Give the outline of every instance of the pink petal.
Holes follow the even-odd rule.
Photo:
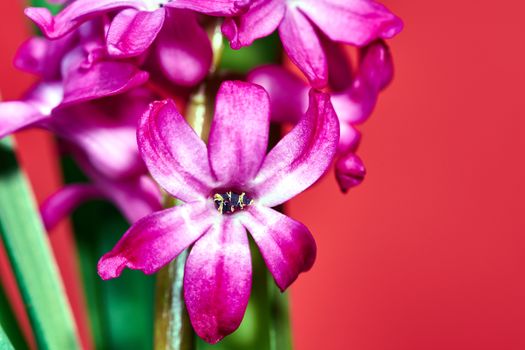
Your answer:
[[[150,172],[156,181],[167,191],[175,197],[187,202],[198,201],[209,195],[214,183],[208,161],[208,156],[205,143],[199,138],[179,113],[173,101],[167,100],[153,103],[141,119],[137,134],[140,152]]]
[[[308,107],[308,93],[309,89],[306,82],[303,81],[295,75],[280,66],[274,65],[270,65],[257,68],[248,74],[247,81],[263,86],[270,96],[272,121],[277,122],[281,122],[297,123],[305,113]]]
[[[212,223],[212,216],[217,213],[213,208],[207,207],[207,203],[200,202],[175,207],[151,214],[140,220],[129,229],[112,250],[101,258],[98,264],[98,274],[105,280],[119,277],[125,267],[141,270],[148,275],[156,272],[171,261],[209,229]]]
[[[183,10],[171,9],[167,11],[167,17],[163,28],[159,33],[154,50],[154,58],[167,79],[177,85],[186,86],[192,86],[196,85],[203,80],[208,73],[211,65],[213,55],[211,45],[207,35],[204,29],[199,24],[195,13]]]
[[[272,209],[256,205],[250,208],[241,218],[243,224],[253,237],[260,250],[268,268],[272,274],[278,287],[283,291],[295,281],[300,273],[307,271],[312,267],[316,257],[316,246],[314,238],[306,227],[302,224]]]
[[[52,84],[42,83],[37,85],[29,92],[24,100],[20,101],[0,102],[0,139],[21,129],[34,126],[41,127],[47,127],[48,123],[51,119],[50,117],[52,109],[59,104],[62,97],[62,90],[59,84]]]
[[[239,222],[233,219],[224,217],[222,221],[211,228],[202,238],[197,241],[191,251],[186,263],[184,278],[184,298],[192,324],[197,334],[209,343],[215,343],[238,328],[243,318],[248,302],[250,293],[252,272],[250,251],[246,231]]]
[[[78,47],[67,55],[63,62],[63,73],[64,95],[63,106],[99,98],[121,94],[145,83],[149,77],[148,73],[139,69],[135,64],[122,61],[118,61],[106,60],[99,56],[93,63],[82,47]]]
[[[270,35],[277,28],[283,19],[286,8],[285,4],[283,0],[256,0],[247,12],[239,16],[226,18],[222,27],[222,32],[229,41],[233,49],[238,49],[242,47],[251,45],[255,40]]]
[[[191,10],[201,13],[214,16],[233,16],[247,10],[252,1],[253,0],[172,0],[164,6],[168,7]]]
[[[25,14],[36,23],[36,24],[48,38],[55,39],[63,36],[75,29],[85,22],[108,12],[129,7],[136,8],[144,7],[143,0],[78,0],[73,2],[69,5],[57,15],[53,17],[50,11],[46,8],[40,8],[30,7],[25,10]]]
[[[322,39],[324,49],[326,56],[329,69],[328,84],[332,92],[338,92],[344,90],[350,86],[353,80],[354,76],[350,59],[345,49],[344,45],[331,41],[325,38]]]
[[[103,198],[104,196],[102,192],[95,186],[91,184],[76,184],[65,186],[50,196],[40,207],[40,211],[45,227],[48,231],[53,229],[60,221],[68,216],[81,204],[89,200]]]
[[[255,176],[260,167],[266,153],[268,142],[270,110],[270,104],[268,95],[264,89],[254,84],[237,81],[226,81],[221,86],[218,92],[214,118],[211,127],[208,145],[210,162],[213,172],[221,185],[242,187]]]
[[[289,8],[286,12],[284,19],[279,27],[279,32],[284,49],[290,58],[306,76],[309,80],[313,87],[318,88],[326,87],[328,75],[326,58],[320,41],[312,25],[309,21],[300,11],[295,8]]]
[[[359,46],[363,46],[376,39],[381,38],[391,38],[400,32],[403,27],[402,21],[382,5],[372,0],[301,0],[298,6],[330,39],[337,41]]]
[[[338,148],[338,154],[341,154],[357,150],[361,140],[361,134],[352,124],[345,122],[341,122],[341,118],[339,118],[340,122],[340,136]],[[334,107],[335,110],[335,104]]]
[[[316,182],[324,173],[330,165],[336,151],[339,139],[339,122],[331,104],[329,95],[312,89],[310,95],[310,105],[308,111],[301,120],[271,151],[267,156],[253,184],[257,193],[257,202],[262,205],[272,207],[283,203],[306,189]]]
[[[362,161],[356,154],[352,153],[348,153],[339,159],[336,163],[336,178],[342,192],[347,193],[349,189],[357,186],[362,183],[366,174],[366,169]]]
[[[138,56],[145,52],[151,45],[157,36],[163,26],[166,12],[164,8],[154,11],[139,11],[135,9],[125,9],[115,16],[108,31],[107,40],[108,51],[111,57],[122,58]]]

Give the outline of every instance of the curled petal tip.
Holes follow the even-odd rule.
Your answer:
[[[97,267],[99,276],[104,280],[108,280],[116,278],[120,276],[123,270],[126,266],[128,262],[127,259],[119,255],[105,254],[99,261]]]
[[[353,153],[349,153],[339,159],[336,163],[336,178],[342,192],[346,193],[352,188],[357,186],[362,183],[366,175],[366,169],[363,162],[358,156]]]

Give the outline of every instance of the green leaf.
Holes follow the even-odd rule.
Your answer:
[[[61,5],[53,4],[51,4],[45,0],[32,0],[28,2],[30,2],[31,6],[36,7],[44,7],[48,8],[51,12],[52,14],[56,14],[61,9]]]
[[[1,325],[0,326],[0,350],[14,350],[14,348],[9,340],[9,339],[5,333]]]
[[[13,148],[13,143],[9,137],[0,141],[0,231],[31,322],[39,349],[66,349],[71,350],[78,349],[79,345],[71,312],[51,249],[29,186],[27,179],[18,165]]]
[[[28,347],[12,309],[5,293],[4,289],[0,284],[0,325],[4,325],[4,331],[12,342],[14,347],[18,350],[23,350],[28,349]]]

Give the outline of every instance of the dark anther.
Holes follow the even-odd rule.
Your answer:
[[[229,192],[215,194],[213,198],[215,205],[218,211],[222,214],[230,214],[236,212],[234,211],[242,210],[253,203],[253,200],[248,197],[244,192],[239,194],[229,191]]]

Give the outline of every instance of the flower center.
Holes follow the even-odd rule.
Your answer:
[[[250,198],[243,192],[240,194],[230,191],[222,193],[217,193],[213,196],[213,200],[216,207],[220,214],[231,214],[237,211],[244,210],[245,208],[253,203],[253,199]]]

